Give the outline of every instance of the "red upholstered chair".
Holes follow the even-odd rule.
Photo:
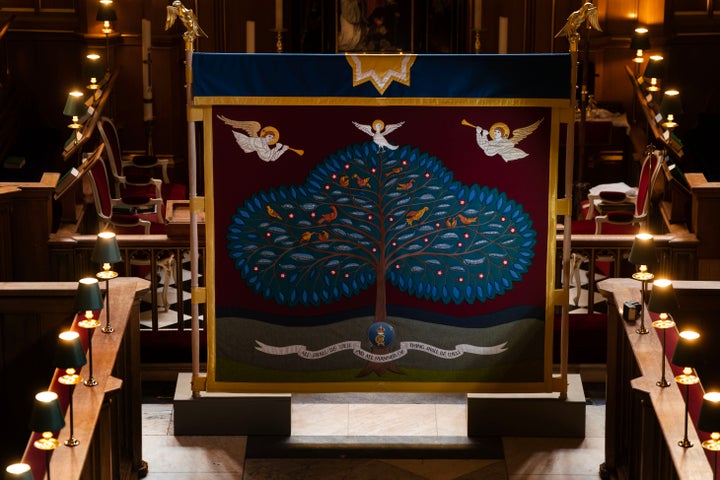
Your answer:
[[[115,182],[115,196],[119,197],[125,192],[135,195],[151,195],[155,198],[163,198],[162,191],[162,180],[151,177],[155,168],[161,166],[163,175],[166,180],[168,159],[159,160],[153,156],[137,156],[124,162],[118,132],[112,120],[107,117],[103,117],[98,120],[97,126],[105,146],[108,163]]]
[[[146,196],[126,196],[122,198],[113,198],[105,164],[102,158],[98,158],[90,167],[88,176],[93,193],[94,201],[99,221],[102,229],[112,226],[112,230],[118,233],[139,233],[143,234],[156,233],[165,233],[164,212],[163,200],[159,198],[150,198]],[[102,144],[99,148],[104,148]]]
[[[595,234],[610,233],[636,233],[639,227],[646,227],[652,195],[652,190],[660,170],[660,165],[663,160],[663,153],[648,146],[642,164],[637,188],[630,191],[602,191],[588,195],[586,220],[594,219],[595,225]],[[608,231],[607,225],[622,226]]]

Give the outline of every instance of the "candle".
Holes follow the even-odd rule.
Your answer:
[[[498,54],[507,54],[508,30],[508,17],[501,16],[499,17],[498,40]]]
[[[473,11],[474,17],[474,21],[473,25],[475,30],[481,30],[482,18],[482,0],[474,0],[474,7]]]
[[[275,27],[277,31],[282,30],[283,26],[283,0],[275,0]]]
[[[246,21],[246,53],[255,53],[255,21]]]
[[[145,122],[153,120],[153,106],[152,102],[153,98],[151,82],[151,22],[147,19],[141,19],[141,34],[142,56],[143,64],[142,69],[143,91],[143,118]]]

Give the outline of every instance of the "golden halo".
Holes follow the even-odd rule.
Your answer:
[[[490,137],[495,141],[495,130],[499,128],[502,132],[502,138],[506,139],[509,137],[510,131],[508,125],[502,122],[497,122],[491,126],[489,132]]]
[[[275,127],[269,126],[265,126],[260,132],[260,137],[265,137],[270,134],[274,135],[272,140],[268,142],[268,145],[272,145],[276,144],[279,140],[280,136],[279,137],[279,132]]]
[[[372,122],[372,126],[374,131],[380,131],[384,130],[385,124],[381,119],[377,119]],[[378,129],[375,128],[377,124],[380,124],[380,128]]]

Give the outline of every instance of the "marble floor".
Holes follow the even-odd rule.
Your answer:
[[[222,480],[322,480],[326,479],[373,480],[469,480],[474,479],[507,480],[529,479],[562,480],[599,478],[599,466],[603,461],[605,405],[601,394],[587,395],[586,434],[584,438],[532,438],[506,437],[497,440],[499,455],[473,455],[443,454],[442,448],[431,455],[420,453],[415,457],[397,444],[392,447],[403,454],[394,455],[388,445],[382,455],[325,455],[321,452],[308,455],[276,455],[272,458],[250,458],[252,439],[240,436],[173,436],[173,408],[170,398],[152,398],[143,402],[143,457],[149,464],[148,480],[198,480],[212,478]],[[466,437],[465,406],[456,402],[432,404],[354,404],[292,403],[292,436],[318,440],[318,450],[345,438],[377,440],[378,436],[393,432],[402,432],[402,438],[412,444],[414,435],[421,442],[451,443]],[[393,423],[389,426],[385,418],[393,418]]]

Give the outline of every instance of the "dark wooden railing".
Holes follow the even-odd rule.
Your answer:
[[[122,480],[136,479],[146,467],[142,459],[139,306],[141,296],[148,291],[149,282],[136,278],[118,278],[110,282],[110,318],[115,332],[106,335],[97,329],[92,333],[78,328],[87,349],[88,335],[92,335],[93,361],[93,377],[99,382],[96,387],[77,386],[72,392],[74,437],[81,441],[77,447],[66,447],[62,442],[70,437],[69,388],[57,382],[59,371],[53,366],[53,352],[57,344],[57,336],[61,331],[76,328],[76,316],[73,307],[78,282],[32,282],[0,283],[0,339],[2,350],[2,409],[6,414],[3,421],[2,458],[4,465],[21,460],[30,465],[36,479],[44,478],[46,471],[46,456],[32,445],[40,434],[29,432],[28,426],[34,393],[48,389],[59,394],[67,426],[54,434],[62,443],[50,455],[49,467],[53,478],[68,480]],[[82,377],[89,378],[89,363],[79,372]],[[106,321],[107,309],[97,313],[102,323]],[[23,454],[24,438],[27,443]]]
[[[687,437],[694,447],[684,448],[677,443],[684,439],[686,413],[685,390],[672,379],[681,369],[670,364],[677,334],[677,328],[668,329],[664,359],[661,337],[652,326],[649,333],[644,335],[636,333],[637,322],[623,321],[622,314],[624,301],[639,299],[639,283],[631,279],[612,279],[602,282],[600,289],[608,300],[608,336],[605,433],[605,462],[603,466],[608,478],[635,480],[661,480],[668,479],[691,480],[716,478],[711,467],[712,453],[704,451],[700,442],[709,438],[709,432],[698,431],[695,426],[704,388],[716,382],[708,370],[698,369],[701,384],[691,386],[687,394],[690,419]],[[717,343],[712,341],[712,327],[716,322],[717,299],[720,294],[720,282],[672,281],[681,308],[675,318],[678,325],[692,317],[704,319],[706,328],[700,329],[702,345],[705,350],[704,358],[712,358],[717,365]],[[663,388],[656,385],[664,372],[670,386]],[[646,321],[649,327],[650,313]]]

